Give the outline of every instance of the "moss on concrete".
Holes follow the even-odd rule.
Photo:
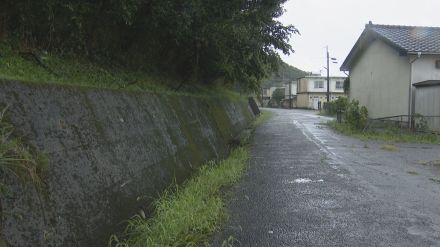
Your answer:
[[[2,207],[17,215],[21,215],[21,220],[8,216],[4,218],[7,229],[2,232],[6,240],[20,246],[31,244],[37,246],[105,246],[109,232],[116,232],[118,224],[141,209],[147,212],[149,203],[173,181],[182,182],[205,161],[223,158],[228,152],[228,141],[236,134],[250,123],[251,114],[244,99],[231,100],[223,97],[195,97],[186,95],[145,93],[81,87],[28,83],[0,80],[0,103],[9,103],[13,109],[11,118],[22,134],[41,150],[47,153],[49,160],[47,172],[48,198],[51,203],[50,207],[43,207],[32,191],[21,191],[16,187],[11,188],[17,192],[17,198],[12,198],[2,201]],[[65,229],[56,233],[56,237],[48,238],[46,242],[42,242],[45,229]]]

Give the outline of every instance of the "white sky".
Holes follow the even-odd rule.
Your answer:
[[[290,42],[296,52],[289,56],[281,55],[285,62],[306,71],[310,71],[325,74],[326,58],[325,47],[329,45],[330,56],[338,59],[338,64],[330,64],[332,75],[343,75],[339,70],[339,68],[358,38],[365,26],[370,20],[375,24],[405,25],[422,26],[440,26],[440,0],[365,0],[361,1],[355,0],[289,0],[283,7],[288,11],[279,19],[285,24],[292,24],[301,31],[301,35],[294,35]]]

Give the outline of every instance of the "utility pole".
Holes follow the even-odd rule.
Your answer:
[[[326,53],[327,57],[327,96],[326,94],[327,98],[327,104],[330,100],[330,67],[329,62],[330,58],[329,53],[328,46],[326,47],[327,55]]]
[[[289,82],[289,109],[292,109],[292,92],[291,85],[292,87],[292,82]]]

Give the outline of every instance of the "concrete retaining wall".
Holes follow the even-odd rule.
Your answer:
[[[3,240],[11,246],[106,246],[110,234],[122,229],[124,221],[141,209],[145,209],[175,178],[179,183],[189,176],[194,169],[207,160],[224,157],[228,151],[228,142],[249,124],[253,117],[246,100],[234,101],[183,96],[161,95],[150,93],[140,93],[46,85],[34,85],[20,82],[0,81],[0,105],[9,104],[10,119],[23,141],[48,155],[49,165],[42,175],[46,184],[44,193],[37,192],[30,183],[23,183],[16,177],[0,172],[1,178],[13,194],[0,197],[2,215],[1,226]]]

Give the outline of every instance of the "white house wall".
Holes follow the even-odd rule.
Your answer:
[[[295,81],[296,82],[292,82],[290,88],[291,90],[290,94],[289,94],[289,83],[284,84],[285,90],[285,95],[288,99],[289,95],[290,95],[296,95],[297,95],[297,82]]]
[[[308,84],[307,91],[310,92],[327,92],[327,82],[326,78],[308,78]],[[336,81],[342,81],[343,83],[344,79],[342,78],[340,79],[331,79],[330,82],[330,92],[344,93],[343,87],[342,89],[336,89]],[[315,88],[314,86],[314,82],[316,81],[323,81],[324,83],[324,87],[322,88]]]
[[[440,80],[440,69],[436,68],[435,64],[436,60],[440,60],[440,56],[428,55],[422,55],[419,59],[415,60],[415,61],[412,66],[412,82],[415,83],[430,80]],[[411,56],[411,60],[417,59],[416,58],[416,56]]]
[[[371,118],[385,117],[395,115],[404,115],[408,114],[408,101],[410,74],[409,56],[400,56],[399,52],[389,46],[380,40],[376,40],[367,48],[354,65],[351,71],[350,78],[350,91],[349,98],[359,100],[360,104],[367,107]]]

